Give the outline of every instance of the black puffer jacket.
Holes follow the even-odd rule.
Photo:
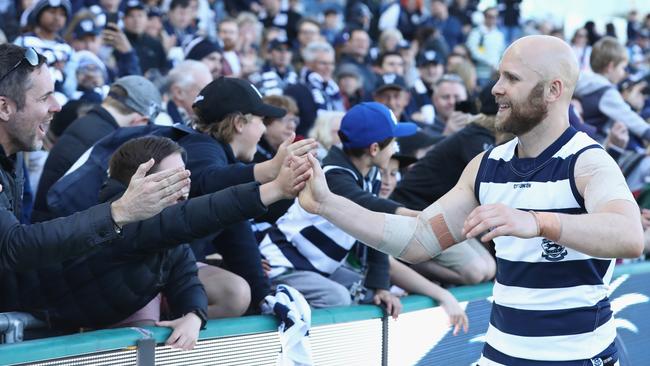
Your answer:
[[[9,295],[14,291],[13,302],[2,307],[0,311],[18,310],[31,312],[56,327],[74,328],[79,327],[103,327],[122,320],[144,306],[160,292],[165,294],[174,318],[195,310],[207,311],[207,299],[203,288],[198,279],[195,259],[187,245],[177,245],[206,235],[232,223],[263,214],[266,210],[259,198],[259,186],[256,182],[232,187],[216,193],[195,198],[168,208],[154,218],[124,227],[122,238],[103,248],[84,257],[38,271],[15,273],[15,283],[3,283],[2,293]],[[112,185],[110,193],[120,192],[125,188]]]

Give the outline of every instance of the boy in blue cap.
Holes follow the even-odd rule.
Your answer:
[[[271,266],[269,276],[273,284],[287,284],[299,290],[313,307],[322,307],[350,305],[353,299],[385,305],[388,313],[396,318],[402,308],[399,299],[389,292],[389,264],[387,255],[358,244],[358,253],[365,276],[364,281],[355,283],[355,290],[340,284],[337,280],[342,279],[341,283],[350,282],[342,278],[346,272],[342,267],[354,245],[357,241],[320,216],[309,214],[300,207],[296,201],[282,217],[267,232],[260,245],[261,252]],[[382,104],[374,102],[357,104],[345,114],[339,133],[344,148],[332,147],[322,162],[329,189],[371,210],[400,214],[418,214],[393,201],[376,197],[380,187],[378,167],[386,165],[396,150],[395,138],[416,133],[416,124],[405,122],[399,123],[391,111]],[[364,297],[359,288],[372,290]]]

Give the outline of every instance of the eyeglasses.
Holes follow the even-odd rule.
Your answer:
[[[38,66],[39,60],[38,53],[31,47],[25,49],[25,52],[22,59],[19,61],[6,73],[0,78],[0,83],[10,74],[14,71],[25,61],[30,65],[34,67]]]

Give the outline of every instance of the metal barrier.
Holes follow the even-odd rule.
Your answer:
[[[443,310],[431,299],[423,296],[409,296],[403,299],[404,311],[397,321],[386,317],[381,308],[368,305],[314,310],[312,314],[312,329],[310,333],[314,363],[318,365],[441,365],[469,365],[478,359],[489,319],[491,283],[474,286],[460,287],[451,290],[465,308],[470,318],[470,333],[452,336]],[[140,365],[274,365],[280,348],[276,320],[270,316],[249,316],[238,318],[211,320],[200,335],[200,339],[194,351],[180,351],[161,345],[170,334],[168,328],[127,328],[95,331],[81,334],[28,341],[0,346],[0,365]],[[618,266],[612,284],[612,307],[619,325],[619,335],[629,356],[628,365],[650,364],[650,355],[647,351],[647,345],[650,340],[650,318],[646,316],[650,310],[650,262]]]
[[[24,331],[26,329],[40,328],[45,327],[45,323],[37,319],[28,313],[14,312],[8,312],[4,313],[0,313],[0,344],[3,343],[9,344],[23,341]]]

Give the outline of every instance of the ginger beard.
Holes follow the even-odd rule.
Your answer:
[[[533,88],[523,102],[519,101],[508,100],[504,97],[496,97],[496,101],[499,106],[499,111],[496,117],[496,129],[501,132],[507,132],[519,136],[528,132],[538,125],[548,114],[548,107],[544,100],[544,84],[541,80]]]

